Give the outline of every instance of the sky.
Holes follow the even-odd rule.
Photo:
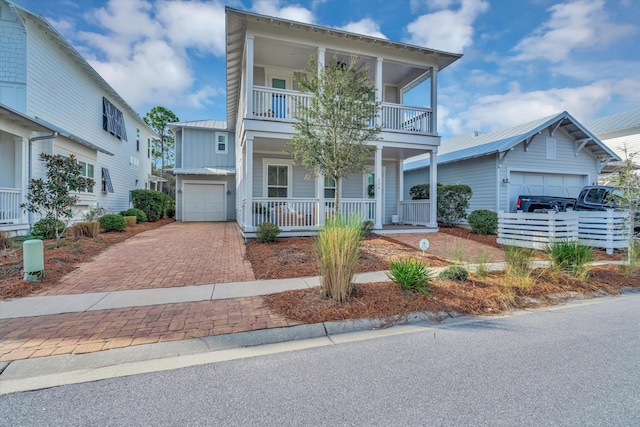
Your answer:
[[[487,132],[513,126],[567,110],[580,122],[640,107],[640,0],[319,0],[307,1],[269,0],[240,1],[112,0],[15,0],[18,4],[45,17],[142,117],[157,104],[169,108],[183,121],[206,119],[226,119],[225,34],[224,6],[261,14],[325,26],[465,55],[438,75],[438,131],[445,138],[472,131]],[[404,103],[422,106],[419,86]]]

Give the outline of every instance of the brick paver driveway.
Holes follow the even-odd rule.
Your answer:
[[[112,246],[89,262],[80,265],[78,269],[62,278],[60,284],[51,289],[43,291],[39,295],[54,295],[184,286],[256,280],[251,265],[245,258],[245,249],[242,237],[235,222],[211,222],[189,223],[174,222],[165,226],[138,234],[121,243]]]

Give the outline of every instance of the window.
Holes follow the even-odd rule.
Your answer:
[[[546,159],[556,159],[556,139],[552,138],[546,138]]]
[[[138,129],[136,129],[136,151],[139,152],[140,150],[140,130]]]
[[[104,168],[102,168],[102,182],[101,191],[104,193],[108,192],[113,193],[114,193],[114,191],[108,169]]]
[[[84,177],[93,179],[94,177],[94,165],[82,161],[78,161],[78,163],[81,168],[81,175]],[[89,192],[93,192],[93,187],[89,187],[87,191]]]
[[[280,197],[284,198],[288,197],[288,171],[289,167],[286,165],[268,165],[267,176],[267,197]]]
[[[336,183],[335,181],[332,177],[326,176],[324,178],[324,198],[327,199],[335,199],[336,189]]]
[[[217,153],[221,153],[225,154],[228,152],[227,149],[227,134],[225,133],[220,133],[216,132],[215,134],[216,142],[215,152]]]
[[[126,129],[122,112],[118,109],[109,101],[103,97],[103,129],[121,140],[127,140]]]

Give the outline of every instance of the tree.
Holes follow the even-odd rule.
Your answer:
[[[45,219],[53,220],[56,240],[56,249],[59,245],[61,233],[56,224],[61,220],[66,225],[73,216],[72,208],[78,203],[78,197],[70,192],[81,191],[91,191],[95,183],[93,179],[82,176],[82,168],[72,154],[68,157],[57,155],[49,155],[42,152],[41,159],[45,162],[46,174],[46,181],[41,179],[32,179],[29,185],[25,203],[21,204],[21,208],[28,212],[37,213]]]
[[[164,177],[165,161],[173,159],[173,151],[175,144],[173,132],[168,128],[168,124],[179,122],[179,118],[170,110],[161,106],[156,106],[145,115],[144,120],[158,135],[160,139],[153,139],[152,155],[155,166],[159,158],[161,161],[161,177]]]
[[[367,67],[356,70],[357,56],[352,56],[348,64],[342,63],[335,57],[332,65],[318,70],[316,59],[311,56],[306,69],[295,74],[294,79],[303,92],[313,94],[308,104],[300,103],[296,105],[294,127],[296,131],[286,149],[292,156],[294,163],[303,165],[309,170],[308,178],[314,178],[320,175],[332,178],[335,183],[334,213],[337,214],[339,209],[340,179],[356,173],[363,173],[377,147],[367,144],[380,139],[380,126],[374,122],[381,108],[381,104],[373,95],[375,88],[367,74]]]

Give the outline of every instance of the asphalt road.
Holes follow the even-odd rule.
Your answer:
[[[596,299],[553,309],[505,317],[452,322],[411,333],[161,372],[0,396],[0,425],[12,426],[81,425],[173,425],[236,425],[287,426],[291,425],[442,426],[482,425],[627,426],[640,426],[640,293],[611,298]]]

